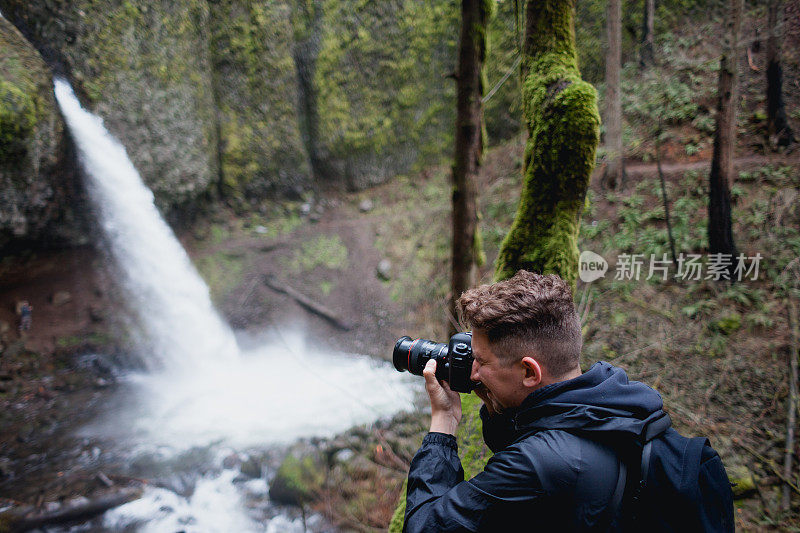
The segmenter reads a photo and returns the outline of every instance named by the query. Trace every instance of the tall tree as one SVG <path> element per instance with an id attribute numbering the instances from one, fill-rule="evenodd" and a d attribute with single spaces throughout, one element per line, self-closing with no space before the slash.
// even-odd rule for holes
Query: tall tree
<path id="1" fill-rule="evenodd" d="M 493 10 L 493 0 L 462 0 L 462 19 L 456 76 L 457 90 L 457 108 L 454 163 L 452 170 L 453 189 L 452 196 L 452 258 L 450 318 L 456 317 L 456 303 L 462 292 L 474 285 L 476 265 L 481 252 L 478 236 L 477 211 L 477 175 L 484 149 L 483 105 L 482 100 L 484 90 L 483 71 L 487 45 L 487 25 Z M 455 332 L 456 320 L 450 320 L 450 331 Z"/>
<path id="2" fill-rule="evenodd" d="M 622 25 L 621 0 L 608 0 L 606 21 L 607 45 L 605 70 L 606 92 L 604 104 L 604 114 L 603 118 L 605 126 L 604 144 L 606 149 L 607 164 L 604 171 L 603 182 L 605 187 L 613 189 L 623 184 L 624 167 L 623 162 L 622 119 L 620 80 L 621 74 L 621 49 Z"/>
<path id="3" fill-rule="evenodd" d="M 766 72 L 767 82 L 767 121 L 769 142 L 778 146 L 787 146 L 794 140 L 792 131 L 788 123 L 783 96 L 783 74 L 781 60 L 781 44 L 784 27 L 783 0 L 770 0 L 768 7 L 768 26 L 769 34 L 767 40 L 766 54 L 767 68 Z"/>
<path id="4" fill-rule="evenodd" d="M 710 175 L 708 238 L 709 242 L 709 253 L 718 253 L 736 255 L 736 249 L 732 234 L 730 193 L 729 184 L 734 179 L 734 162 L 736 139 L 736 125 L 738 102 L 738 43 L 744 0 L 730 0 L 729 11 L 726 23 L 726 43 L 721 57 L 718 81 L 718 96 L 715 137 Z"/>
<path id="5" fill-rule="evenodd" d="M 655 5 L 655 0 L 644 0 L 644 6 L 642 25 L 642 31 L 640 43 L 640 68 L 645 69 L 654 64 L 655 57 L 654 50 L 654 27 Z"/>
<path id="6" fill-rule="evenodd" d="M 526 23 L 523 53 L 523 112 L 529 135 L 524 154 L 524 178 L 520 201 L 514 222 L 501 247 L 496 266 L 495 279 L 507 279 L 520 269 L 543 273 L 556 273 L 574 286 L 577 278 L 578 256 L 577 241 L 580 217 L 594 164 L 599 135 L 599 117 L 596 92 L 593 86 L 581 80 L 577 64 L 573 23 L 574 2 L 570 0 L 527 0 L 526 5 Z"/>

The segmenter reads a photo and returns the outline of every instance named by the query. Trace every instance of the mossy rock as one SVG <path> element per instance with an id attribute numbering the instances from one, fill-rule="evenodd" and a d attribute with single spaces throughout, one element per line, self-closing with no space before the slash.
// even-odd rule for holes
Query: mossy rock
<path id="1" fill-rule="evenodd" d="M 0 16 L 0 49 L 4 50 L 0 57 L 0 189 L 3 193 L 0 197 L 0 248 L 14 241 L 37 241 L 56 245 L 81 243 L 85 236 L 80 222 L 76 217 L 76 199 L 80 198 L 64 125 L 53 94 L 53 83 L 49 70 L 38 53 L 16 28 Z"/>
<path id="2" fill-rule="evenodd" d="M 742 499 L 756 492 L 757 490 L 755 479 L 753 474 L 746 466 L 733 466 L 728 468 L 728 477 L 732 487 L 734 499 Z"/>
<path id="3" fill-rule="evenodd" d="M 321 461 L 310 455 L 303 455 L 295 452 L 287 455 L 270 483 L 269 494 L 271 500 L 280 504 L 300 506 L 309 501 L 317 494 L 324 484 L 325 476 Z"/>

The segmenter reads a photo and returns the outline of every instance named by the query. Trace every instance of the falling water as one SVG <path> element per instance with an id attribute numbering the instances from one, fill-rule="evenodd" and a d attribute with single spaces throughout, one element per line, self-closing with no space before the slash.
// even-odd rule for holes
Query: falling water
<path id="1" fill-rule="evenodd" d="M 144 334 L 142 341 L 147 341 L 147 349 L 152 355 L 145 358 L 146 362 L 158 361 L 169 370 L 217 367 L 219 361 L 238 358 L 238 349 L 232 332 L 221 320 L 212 304 L 207 287 L 193 266 L 188 256 L 156 208 L 152 192 L 145 186 L 122 145 L 106 131 L 101 119 L 82 109 L 69 84 L 62 80 L 55 80 L 55 94 L 78 148 L 81 160 L 89 179 L 88 189 L 94 204 L 99 210 L 100 223 L 110 243 L 110 249 L 124 277 L 123 285 Z"/>
<path id="2" fill-rule="evenodd" d="M 169 459 L 198 448 L 214 451 L 218 456 L 197 476 L 195 494 L 185 497 L 165 489 L 146 488 L 142 498 L 106 514 L 103 526 L 111 530 L 176 531 L 264 531 L 264 522 L 253 522 L 241 503 L 242 491 L 267 493 L 264 479 L 254 479 L 249 488 L 234 485 L 238 467 L 225 466 L 221 458 L 230 453 L 268 447 L 305 436 L 328 435 L 411 407 L 421 382 L 395 372 L 390 365 L 364 356 L 308 349 L 302 331 L 286 326 L 240 349 L 230 328 L 222 321 L 211 302 L 208 289 L 154 204 L 152 192 L 145 186 L 122 145 L 105 130 L 101 119 L 83 110 L 67 82 L 57 80 L 55 94 L 77 146 L 88 180 L 87 186 L 113 256 L 122 274 L 122 283 L 144 333 L 136 337 L 151 364 L 149 373 L 129 375 L 108 400 L 96 421 L 78 431 L 81 438 L 98 440 L 131 460 L 142 455 L 169 466 Z M 280 515 L 266 523 L 266 531 L 303 531 L 303 525 Z"/>

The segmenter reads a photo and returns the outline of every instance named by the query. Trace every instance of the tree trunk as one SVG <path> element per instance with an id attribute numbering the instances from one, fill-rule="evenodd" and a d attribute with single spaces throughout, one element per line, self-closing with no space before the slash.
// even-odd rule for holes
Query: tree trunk
<path id="1" fill-rule="evenodd" d="M 640 44 L 640 68 L 645 69 L 653 65 L 655 60 L 654 45 L 654 22 L 655 0 L 644 0 L 644 8 L 642 28 L 642 34 Z"/>
<path id="2" fill-rule="evenodd" d="M 767 68 L 766 72 L 767 82 L 767 119 L 768 141 L 771 146 L 787 146 L 793 142 L 793 133 L 788 125 L 782 88 L 783 76 L 781 61 L 781 44 L 784 27 L 783 4 L 782 0 L 770 0 L 768 7 L 768 33 L 766 52 Z"/>
<path id="3" fill-rule="evenodd" d="M 604 142 L 607 155 L 607 163 L 604 173 L 603 185 L 611 190 L 623 185 L 623 170 L 622 117 L 620 83 L 621 59 L 621 0 L 608 0 L 606 24 L 607 32 L 607 47 L 605 71 L 606 91 L 604 106 L 605 137 Z"/>
<path id="4" fill-rule="evenodd" d="M 730 0 L 730 12 L 728 17 L 726 34 L 727 42 L 721 58 L 718 82 L 718 97 L 715 138 L 710 175 L 709 219 L 708 227 L 709 253 L 730 254 L 735 263 L 736 248 L 733 240 L 731 222 L 731 209 L 729 183 L 734 179 L 734 168 L 733 164 L 736 142 L 736 119 L 739 100 L 738 93 L 738 39 L 744 0 Z"/>
<path id="5" fill-rule="evenodd" d="M 542 273 L 556 273 L 574 287 L 577 279 L 578 255 L 577 240 L 585 197 L 594 163 L 599 134 L 599 121 L 596 90 L 590 84 L 581 80 L 576 58 L 573 21 L 574 9 L 572 0 L 527 0 L 526 25 L 523 55 L 523 111 L 529 134 L 524 157 L 524 179 L 520 202 L 514 222 L 502 245 L 497 261 L 495 280 L 506 279 L 521 269 Z"/>
<path id="6" fill-rule="evenodd" d="M 478 239 L 476 179 L 484 148 L 482 115 L 483 77 L 483 68 L 486 52 L 487 25 L 494 4 L 489 0 L 462 0 L 462 19 L 456 76 L 457 86 L 457 112 L 455 134 L 455 151 L 452 172 L 453 187 L 452 198 L 452 258 L 450 316 L 450 331 L 455 332 L 456 303 L 462 292 L 471 287 L 475 281 L 476 262 L 481 253 Z"/>

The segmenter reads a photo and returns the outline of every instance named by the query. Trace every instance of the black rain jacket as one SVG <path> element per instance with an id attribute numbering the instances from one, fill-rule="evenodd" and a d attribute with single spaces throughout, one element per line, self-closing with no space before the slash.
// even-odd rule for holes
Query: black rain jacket
<path id="1" fill-rule="evenodd" d="M 429 432 L 411 464 L 408 480 L 404 532 L 606 531 L 613 525 L 610 504 L 619 475 L 618 453 L 622 446 L 640 436 L 648 422 L 661 416 L 663 404 L 660 395 L 648 386 L 628 379 L 624 371 L 605 362 L 599 362 L 580 377 L 546 386 L 531 393 L 518 408 L 489 417 L 485 407 L 481 409 L 484 441 L 494 453 L 481 473 L 466 482 L 458 455 L 455 436 Z"/>

